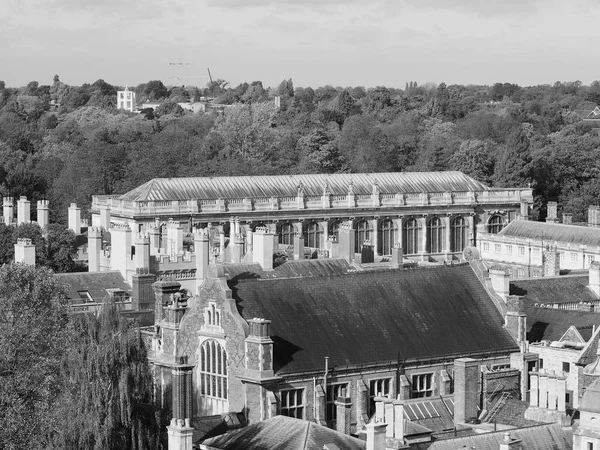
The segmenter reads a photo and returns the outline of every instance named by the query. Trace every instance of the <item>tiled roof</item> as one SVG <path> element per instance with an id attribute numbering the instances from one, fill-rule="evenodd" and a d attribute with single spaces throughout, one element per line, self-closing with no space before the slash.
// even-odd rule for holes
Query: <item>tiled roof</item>
<path id="1" fill-rule="evenodd" d="M 515 279 L 510 281 L 510 294 L 525 296 L 526 301 L 531 304 L 564 303 L 574 303 L 595 301 L 599 300 L 588 287 L 589 281 L 589 275 L 549 277 L 530 279 Z"/>
<path id="2" fill-rule="evenodd" d="M 276 416 L 270 419 L 250 425 L 242 429 L 231 431 L 219 436 L 207 440 L 202 443 L 208 447 L 226 450 L 322 450 L 324 445 L 331 444 L 345 450 L 365 450 L 366 442 L 343 434 L 312 422 L 283 416 Z"/>
<path id="3" fill-rule="evenodd" d="M 510 430 L 510 438 L 522 440 L 516 448 L 531 450 L 572 450 L 573 446 L 573 432 L 571 428 L 563 428 L 557 424 L 551 424 Z M 417 450 L 425 449 L 432 450 L 455 450 L 464 448 L 482 450 L 498 450 L 500 444 L 504 438 L 505 431 L 501 431 L 474 435 L 453 439 L 437 441 L 430 444 L 416 444 L 413 448 Z"/>
<path id="4" fill-rule="evenodd" d="M 558 341 L 569 327 L 573 326 L 577 329 L 584 339 L 590 339 L 593 327 L 600 325 L 600 314 L 580 311 L 545 308 L 526 306 L 525 311 L 527 318 L 527 325 L 528 329 L 527 338 L 530 342 L 538 342 L 542 340 Z"/>
<path id="5" fill-rule="evenodd" d="M 186 200 L 197 199 L 240 198 L 296 196 L 301 185 L 306 196 L 319 196 L 323 194 L 324 187 L 327 182 L 332 195 L 346 195 L 351 182 L 355 194 L 371 194 L 376 181 L 382 194 L 405 193 L 469 191 L 490 190 L 487 186 L 460 172 L 450 171 L 447 172 L 405 172 L 383 173 L 329 174 L 219 177 L 169 178 L 156 178 L 122 195 L 119 199 L 136 201 Z"/>
<path id="6" fill-rule="evenodd" d="M 500 424 L 519 428 L 528 427 L 539 425 L 539 422 L 527 419 L 525 419 L 524 414 L 529 406 L 528 402 L 512 398 L 508 398 L 493 415 L 493 422 Z M 501 398 L 499 395 L 497 399 L 489 408 L 490 412 Z"/>
<path id="7" fill-rule="evenodd" d="M 257 263 L 224 264 L 223 267 L 227 279 L 234 282 L 242 279 L 307 277 L 339 275 L 347 273 L 354 270 L 345 259 L 339 259 L 320 259 L 290 260 L 270 271 L 263 271 L 261 265 Z"/>
<path id="8" fill-rule="evenodd" d="M 550 243 L 557 242 L 600 246 L 600 228 L 595 228 L 583 226 L 559 224 L 521 220 L 514 220 L 498 233 L 500 235 L 518 237 L 522 238 L 541 239 Z"/>
<path id="9" fill-rule="evenodd" d="M 231 287 L 243 318 L 259 317 L 272 320 L 271 333 L 274 343 L 274 367 L 281 373 L 320 370 L 324 364 L 324 357 L 329 356 L 331 366 L 351 366 L 408 359 L 435 357 L 455 357 L 472 353 L 481 354 L 516 350 L 516 344 L 502 326 L 503 320 L 479 280 L 468 265 L 390 270 L 354 273 L 340 276 L 242 281 Z"/>
<path id="10" fill-rule="evenodd" d="M 88 291 L 95 302 L 102 302 L 104 298 L 108 295 L 106 289 L 119 289 L 126 292 L 131 293 L 131 287 L 125 281 L 122 275 L 119 271 L 111 271 L 109 272 L 89 272 L 69 273 L 55 274 L 56 279 L 63 283 L 66 288 L 66 293 L 68 298 L 79 302 L 80 298 L 78 291 Z"/>
<path id="11" fill-rule="evenodd" d="M 577 363 L 579 365 L 586 365 L 590 364 L 596 360 L 597 358 L 598 345 L 600 337 L 600 326 L 597 325 L 595 332 L 592 337 L 587 343 L 583 350 Z M 600 325 L 600 320 L 598 324 Z"/>

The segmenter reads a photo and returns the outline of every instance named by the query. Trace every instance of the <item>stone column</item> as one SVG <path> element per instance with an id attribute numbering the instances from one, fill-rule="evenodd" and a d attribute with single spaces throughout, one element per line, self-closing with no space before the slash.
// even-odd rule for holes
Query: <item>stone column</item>
<path id="1" fill-rule="evenodd" d="M 470 244 L 466 246 L 475 246 L 476 238 L 475 232 L 476 232 L 475 228 L 475 224 L 474 215 L 467 215 L 469 216 L 465 216 L 468 225 L 469 231 L 468 229 Z"/>
<path id="2" fill-rule="evenodd" d="M 451 218 L 450 216 L 446 216 L 441 218 L 444 226 L 444 235 L 445 239 L 444 246 L 444 251 L 446 255 L 446 260 L 451 259 L 451 256 L 449 259 L 449 256 L 451 252 Z"/>
<path id="3" fill-rule="evenodd" d="M 319 248 L 324 249 L 325 249 L 326 245 L 325 246 L 328 236 L 328 220 L 318 221 L 318 226 L 321 228 L 322 232 L 319 245 Z M 331 254 L 329 256 L 331 259 Z"/>
<path id="4" fill-rule="evenodd" d="M 421 217 L 416 219 L 418 223 L 421 231 L 421 239 L 419 251 L 421 255 L 422 260 L 424 260 L 427 253 L 427 217 Z"/>
<path id="5" fill-rule="evenodd" d="M 374 218 L 370 220 L 369 221 L 369 222 L 373 230 L 371 238 L 371 242 L 373 246 L 373 252 L 374 256 L 380 256 L 378 250 L 378 243 L 379 239 L 378 226 L 379 220 L 378 218 Z"/>
<path id="6" fill-rule="evenodd" d="M 393 219 L 393 222 L 396 228 L 396 242 L 399 246 L 400 248 L 404 249 L 404 243 L 403 240 L 404 236 L 403 231 L 403 220 L 402 216 L 401 216 L 396 219 Z M 402 255 L 404 254 L 404 250 L 403 251 Z"/>

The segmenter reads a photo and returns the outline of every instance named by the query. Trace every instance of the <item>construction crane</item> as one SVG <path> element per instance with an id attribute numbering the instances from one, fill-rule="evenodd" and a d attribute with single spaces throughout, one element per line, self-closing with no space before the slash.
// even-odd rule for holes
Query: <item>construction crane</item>
<path id="1" fill-rule="evenodd" d="M 213 82 L 213 81 L 210 70 L 211 69 L 207 68 L 208 74 L 210 80 L 211 86 Z"/>

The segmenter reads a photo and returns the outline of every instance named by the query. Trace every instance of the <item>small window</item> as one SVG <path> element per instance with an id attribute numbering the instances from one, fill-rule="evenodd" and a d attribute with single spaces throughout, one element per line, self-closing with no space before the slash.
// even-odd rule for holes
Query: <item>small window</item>
<path id="1" fill-rule="evenodd" d="M 578 254 L 573 252 L 570 253 L 570 258 L 571 262 L 577 262 L 578 260 Z"/>
<path id="2" fill-rule="evenodd" d="M 501 245 L 499 244 L 495 244 L 495 253 L 501 253 Z"/>
<path id="3" fill-rule="evenodd" d="M 430 397 L 433 396 L 433 374 L 431 373 L 425 374 L 413 375 L 412 380 L 412 393 L 411 397 L 414 398 Z"/>
<path id="4" fill-rule="evenodd" d="M 570 363 L 568 362 L 563 362 L 562 365 L 562 371 L 565 373 L 569 373 L 570 371 Z"/>
<path id="5" fill-rule="evenodd" d="M 281 397 L 281 407 L 280 409 L 281 415 L 300 419 L 304 419 L 304 389 L 295 389 L 293 390 L 289 390 L 281 391 L 280 395 Z"/>
<path id="6" fill-rule="evenodd" d="M 595 260 L 595 255 L 587 255 L 587 261 L 588 265 L 591 265 Z"/>
<path id="7" fill-rule="evenodd" d="M 506 252 L 508 255 L 512 255 L 512 245 L 507 245 L 506 248 Z"/>
<path id="8" fill-rule="evenodd" d="M 383 379 L 371 380 L 369 384 L 369 394 L 370 400 L 369 404 L 370 410 L 370 414 L 373 414 L 375 411 L 375 398 L 379 396 L 388 396 L 390 393 L 390 378 Z"/>
<path id="9" fill-rule="evenodd" d="M 525 254 L 525 247 L 523 246 L 519 246 L 518 248 L 519 254 L 520 256 L 524 256 Z"/>
<path id="10" fill-rule="evenodd" d="M 566 404 L 570 404 L 570 393 L 567 392 L 565 395 L 565 400 Z"/>
<path id="11" fill-rule="evenodd" d="M 541 357 L 539 360 L 539 367 L 540 369 L 544 368 L 544 361 Z"/>
<path id="12" fill-rule="evenodd" d="M 523 278 L 521 277 L 525 277 L 525 273 L 524 269 L 518 269 L 517 272 L 517 276 Z"/>
<path id="13" fill-rule="evenodd" d="M 85 303 L 94 301 L 89 292 L 89 291 L 85 290 L 87 291 L 78 291 L 78 294 L 81 300 Z"/>
<path id="14" fill-rule="evenodd" d="M 540 256 L 540 248 L 534 248 L 533 251 L 533 256 L 538 257 Z"/>
<path id="15" fill-rule="evenodd" d="M 490 248 L 490 246 L 488 242 L 484 242 L 483 245 L 483 250 L 487 252 L 489 252 Z"/>

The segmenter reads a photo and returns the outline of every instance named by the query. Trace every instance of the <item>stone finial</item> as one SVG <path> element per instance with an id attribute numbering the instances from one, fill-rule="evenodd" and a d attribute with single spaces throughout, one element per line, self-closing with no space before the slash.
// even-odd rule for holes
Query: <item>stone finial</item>
<path id="1" fill-rule="evenodd" d="M 326 180 L 324 185 L 323 188 L 323 195 L 329 195 L 330 193 L 330 188 L 328 180 Z"/>
<path id="2" fill-rule="evenodd" d="M 297 190 L 298 196 L 303 196 L 304 194 L 304 186 L 302 181 L 300 181 L 297 187 Z"/>
<path id="3" fill-rule="evenodd" d="M 348 186 L 348 194 L 354 194 L 354 184 L 352 180 Z"/>
<path id="4" fill-rule="evenodd" d="M 380 190 L 379 183 L 377 178 L 374 179 L 372 186 L 372 194 L 374 195 L 378 195 L 380 194 Z"/>

